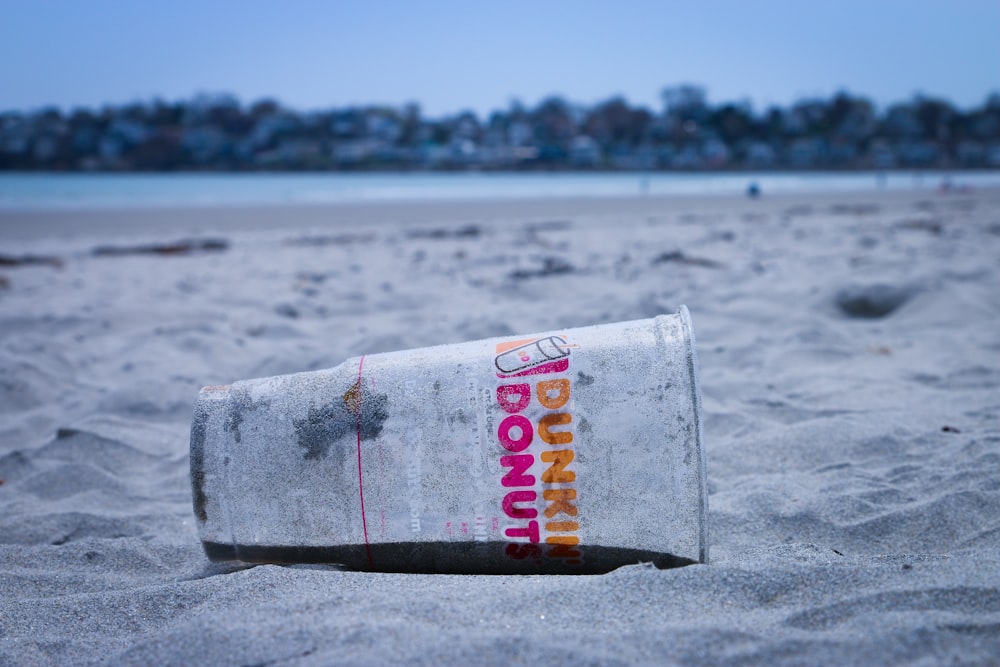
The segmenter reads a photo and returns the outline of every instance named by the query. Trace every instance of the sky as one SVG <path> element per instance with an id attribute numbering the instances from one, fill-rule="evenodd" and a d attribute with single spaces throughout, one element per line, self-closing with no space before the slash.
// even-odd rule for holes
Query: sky
<path id="1" fill-rule="evenodd" d="M 0 110 L 30 110 L 52 105 L 67 109 L 163 99 L 188 99 L 197 94 L 228 92 L 247 103 L 269 96 L 299 111 L 354 105 L 419 103 L 425 116 L 437 117 L 469 109 L 482 115 L 518 100 L 529 107 L 554 94 L 587 106 L 620 94 L 633 104 L 661 109 L 660 90 L 687 82 L 705 87 L 710 102 L 747 101 L 759 110 L 809 97 L 827 98 L 841 89 L 868 97 L 881 107 L 922 94 L 942 97 L 964 109 L 980 105 L 991 91 L 1000 92 L 1000 0 L 783 0 L 609 0 L 480 2 L 420 0 L 0 0 Z"/>

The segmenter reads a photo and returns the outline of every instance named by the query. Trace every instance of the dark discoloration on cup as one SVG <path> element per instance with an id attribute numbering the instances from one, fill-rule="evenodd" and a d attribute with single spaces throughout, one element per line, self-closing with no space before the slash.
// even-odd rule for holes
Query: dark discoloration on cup
<path id="1" fill-rule="evenodd" d="M 249 393 L 245 388 L 239 388 L 235 387 L 230 390 L 228 401 L 224 428 L 233 434 L 234 439 L 236 443 L 241 443 L 242 439 L 242 434 L 241 427 L 244 421 L 244 415 L 257 407 Z"/>
<path id="2" fill-rule="evenodd" d="M 204 486 L 204 461 L 205 421 L 207 414 L 203 410 L 195 413 L 191 429 L 190 462 L 194 512 L 197 519 L 203 523 L 207 521 L 206 500 Z"/>
<path id="3" fill-rule="evenodd" d="M 321 459 L 327 455 L 332 445 L 345 437 L 352 439 L 359 433 L 362 440 L 370 440 L 378 437 L 388 416 L 388 396 L 376 393 L 357 382 L 343 393 L 342 399 L 309 406 L 306 418 L 293 420 L 296 432 L 298 445 L 305 450 L 304 459 Z"/>
<path id="4" fill-rule="evenodd" d="M 194 512 L 197 519 L 204 524 L 207 520 L 207 499 L 205 491 L 205 470 L 204 457 L 207 422 L 211 414 L 210 406 L 207 402 L 197 401 L 192 421 L 190 443 L 190 471 L 192 487 Z M 203 394 L 218 392 L 228 392 L 229 386 L 209 386 L 201 390 Z"/>

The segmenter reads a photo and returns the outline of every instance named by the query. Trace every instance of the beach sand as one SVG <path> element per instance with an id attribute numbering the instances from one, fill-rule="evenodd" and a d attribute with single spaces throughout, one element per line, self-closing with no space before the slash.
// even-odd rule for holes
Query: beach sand
<path id="1" fill-rule="evenodd" d="M 692 197 L 278 207 L 0 213 L 0 664 L 575 664 L 854 664 L 985 665 L 1000 662 L 1000 190 L 967 193 L 873 193 L 717 198 Z M 207 562 L 196 536 L 188 472 L 188 438 L 192 404 L 201 385 L 333 366 L 354 355 L 673 313 L 681 303 L 691 308 L 700 356 L 709 488 L 711 563 L 661 571 L 639 563 L 601 576 L 446 576 L 350 572 L 327 566 L 228 566 Z"/>

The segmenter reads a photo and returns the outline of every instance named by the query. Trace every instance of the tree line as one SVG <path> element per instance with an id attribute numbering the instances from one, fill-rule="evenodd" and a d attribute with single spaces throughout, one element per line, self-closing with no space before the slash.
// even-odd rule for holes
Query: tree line
<path id="1" fill-rule="evenodd" d="M 758 112 L 746 102 L 709 103 L 704 89 L 690 84 L 664 89 L 661 108 L 653 110 L 615 97 L 593 105 L 578 105 L 553 95 L 531 108 L 517 102 L 481 117 L 470 110 L 438 118 L 426 118 L 418 105 L 371 105 L 302 112 L 267 98 L 244 106 L 231 94 L 201 95 L 185 101 L 155 101 L 63 111 L 57 108 L 0 112 L 0 170 L 92 171 L 403 170 L 646 170 L 1000 168 L 1000 93 L 989 94 L 980 106 L 961 110 L 943 98 L 922 95 L 878 109 L 869 99 L 841 91 L 825 99 L 803 99 L 787 107 L 773 106 Z"/>

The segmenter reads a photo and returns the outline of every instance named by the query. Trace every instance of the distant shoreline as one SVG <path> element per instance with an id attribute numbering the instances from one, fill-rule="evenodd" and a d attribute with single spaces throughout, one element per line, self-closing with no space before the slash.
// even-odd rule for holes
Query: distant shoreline
<path id="1" fill-rule="evenodd" d="M 752 215 L 755 208 L 764 211 L 784 210 L 789 215 L 798 215 L 807 210 L 869 214 L 884 205 L 896 205 L 916 199 L 955 201 L 1000 194 L 1000 185 L 970 191 L 941 194 L 936 191 L 886 190 L 776 193 L 753 201 L 744 196 L 709 194 L 617 197 L 609 196 L 466 200 L 416 200 L 320 203 L 223 204 L 74 209 L 0 210 L 0 239 L 8 242 L 52 239 L 91 239 L 127 236 L 134 239 L 161 239 L 165 236 L 192 237 L 261 231 L 343 232 L 378 229 L 385 226 L 472 225 L 487 228 L 501 225 L 510 220 L 528 220 L 543 225 L 575 220 L 577 225 L 612 225 L 621 218 L 644 219 L 652 223 L 670 216 Z"/>
<path id="2" fill-rule="evenodd" d="M 298 206 L 369 206 L 383 204 L 410 206 L 417 202 L 434 203 L 462 202 L 480 205 L 490 202 L 542 200 L 581 200 L 589 203 L 597 199 L 641 200 L 651 198 L 745 198 L 754 184 L 762 197 L 795 194 L 914 192 L 958 191 L 1000 187 L 1000 170 L 977 171 L 825 172 L 666 173 L 559 173 L 529 174 L 508 172 L 343 174 L 327 172 L 293 173 L 213 173 L 129 174 L 0 173 L 0 212 L 122 210 Z"/>

